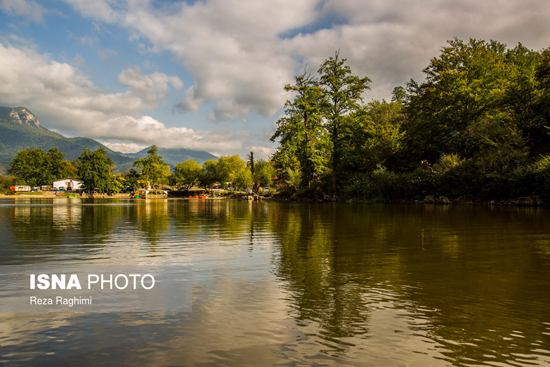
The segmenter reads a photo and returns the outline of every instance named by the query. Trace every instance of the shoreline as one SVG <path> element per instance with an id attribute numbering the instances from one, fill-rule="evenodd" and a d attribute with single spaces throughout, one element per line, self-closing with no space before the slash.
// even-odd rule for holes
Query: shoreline
<path id="1" fill-rule="evenodd" d="M 257 196 L 255 197 L 247 195 L 240 196 L 234 195 L 227 195 L 218 197 L 203 199 L 183 197 L 169 197 L 166 199 L 189 200 L 223 200 L 232 199 L 237 200 L 260 201 L 291 202 L 316 203 L 352 203 L 375 204 L 397 204 L 420 205 L 452 206 L 459 205 L 483 206 L 522 207 L 548 207 L 547 203 L 543 202 L 539 196 L 521 197 L 516 199 L 496 200 L 483 200 L 475 199 L 469 196 L 450 199 L 444 196 L 438 196 L 428 195 L 422 200 L 417 199 L 405 200 L 395 200 L 383 202 L 355 200 L 341 201 L 327 200 L 297 197 L 281 197 L 273 196 L 269 197 Z M 12 195 L 0 194 L 0 198 L 27 199 L 69 199 L 69 197 L 56 195 L 53 193 L 45 195 L 22 194 Z M 110 196 L 106 194 L 96 194 L 92 196 L 87 194 L 81 195 L 75 199 L 132 199 L 130 193 L 119 193 Z M 160 200 L 158 199 L 148 199 L 151 200 Z"/>

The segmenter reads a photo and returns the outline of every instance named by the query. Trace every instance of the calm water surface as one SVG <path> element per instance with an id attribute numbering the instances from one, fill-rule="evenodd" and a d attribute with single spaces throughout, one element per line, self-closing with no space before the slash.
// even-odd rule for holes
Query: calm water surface
<path id="1" fill-rule="evenodd" d="M 0 365 L 60 365 L 243 366 L 247 365 L 330 366 L 353 365 L 376 366 L 550 366 L 550 213 L 549 209 L 452 206 L 421 206 L 279 203 L 168 200 L 160 201 L 37 199 L 0 199 L 0 265 L 47 264 L 175 264 L 193 266 L 193 311 L 189 313 L 0 313 Z"/>

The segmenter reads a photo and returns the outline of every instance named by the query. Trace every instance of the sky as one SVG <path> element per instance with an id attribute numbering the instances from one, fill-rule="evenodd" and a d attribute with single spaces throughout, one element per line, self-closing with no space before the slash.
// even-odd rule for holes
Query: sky
<path id="1" fill-rule="evenodd" d="M 338 50 L 355 75 L 372 79 L 371 88 L 363 94 L 364 101 L 390 99 L 393 88 L 413 79 L 423 81 L 422 71 L 452 38 L 496 40 L 513 47 L 519 42 L 536 51 L 550 46 L 550 2 L 546 0 L 422 0 L 205 0 L 201 1 L 119 0 L 0 0 L 0 106 L 26 107 L 38 117 L 42 126 L 68 136 L 91 137 L 120 152 L 134 152 L 153 144 L 160 147 L 205 150 L 219 156 L 238 154 L 243 158 L 252 150 L 257 157 L 268 158 L 277 145 L 269 140 L 276 128 L 276 121 L 284 115 L 284 103 L 293 97 L 283 87 L 305 70 L 315 75 L 321 63 Z"/>

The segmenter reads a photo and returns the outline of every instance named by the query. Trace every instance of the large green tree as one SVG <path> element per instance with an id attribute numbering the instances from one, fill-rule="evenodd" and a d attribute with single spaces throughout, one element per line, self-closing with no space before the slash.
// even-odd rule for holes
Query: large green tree
<path id="1" fill-rule="evenodd" d="M 275 176 L 275 170 L 271 162 L 266 160 L 260 159 L 255 163 L 254 174 L 253 173 L 254 190 L 257 191 L 259 187 L 266 187 L 272 185 L 273 181 L 273 177 Z"/>
<path id="2" fill-rule="evenodd" d="M 213 159 L 203 162 L 203 169 L 200 178 L 200 184 L 206 188 L 212 189 L 214 184 L 221 181 L 222 179 L 218 165 L 218 160 Z"/>
<path id="3" fill-rule="evenodd" d="M 8 173 L 16 177 L 31 186 L 51 185 L 53 181 L 63 178 L 67 173 L 67 162 L 64 160 L 65 154 L 56 148 L 51 148 L 47 153 L 38 148 L 28 148 L 18 152 L 11 164 Z"/>
<path id="4" fill-rule="evenodd" d="M 92 151 L 86 147 L 84 147 L 83 151 L 79 157 L 75 161 L 78 177 L 82 180 L 84 187 L 90 190 L 96 190 L 100 193 L 104 193 L 110 191 L 115 191 L 117 187 L 113 173 L 114 164 L 111 158 L 106 155 L 107 151 L 103 148 Z"/>
<path id="5" fill-rule="evenodd" d="M 343 143 L 343 158 L 342 169 L 346 172 L 368 173 L 380 166 L 398 166 L 400 162 L 396 162 L 396 156 L 400 151 L 404 135 L 402 126 L 406 119 L 403 104 L 399 102 L 388 102 L 384 101 L 372 101 L 349 116 L 354 122 L 350 125 L 348 138 Z M 347 174 L 348 178 L 353 179 L 353 174 Z"/>
<path id="6" fill-rule="evenodd" d="M 513 136 L 528 137 L 535 127 L 531 108 L 536 55 L 520 45 L 511 50 L 507 50 L 505 45 L 496 41 L 486 42 L 482 40 L 471 39 L 467 42 L 456 39 L 449 41 L 449 46 L 444 47 L 439 57 L 433 58 L 425 69 L 426 79 L 422 84 L 410 83 L 410 100 L 407 111 L 411 124 L 407 132 L 408 148 L 413 158 L 418 162 L 426 160 L 434 164 L 443 154 L 457 154 L 466 158 L 471 158 L 487 147 L 486 141 L 493 139 L 488 135 L 481 135 L 484 131 L 488 133 L 496 128 L 502 132 L 509 131 L 510 140 L 516 141 L 516 149 L 523 150 L 523 144 Z"/>
<path id="7" fill-rule="evenodd" d="M 328 102 L 324 110 L 324 115 L 326 119 L 325 127 L 330 136 L 332 144 L 332 188 L 333 196 L 336 197 L 338 189 L 338 170 L 342 153 L 342 141 L 348 130 L 350 125 L 354 123 L 354 120 L 348 117 L 360 107 L 362 102 L 362 94 L 366 89 L 370 89 L 369 84 L 372 81 L 367 77 L 361 78 L 353 74 L 350 67 L 345 64 L 346 59 L 341 58 L 337 50 L 334 57 L 330 57 L 323 62 L 318 71 L 320 75 L 320 84 L 324 91 Z"/>
<path id="8" fill-rule="evenodd" d="M 305 72 L 295 77 L 295 84 L 287 84 L 284 89 L 295 94 L 294 99 L 287 101 L 285 105 L 285 116 L 277 121 L 277 129 L 270 141 L 278 140 L 282 148 L 293 152 L 296 156 L 300 163 L 301 175 L 306 182 L 316 182 L 326 169 L 327 149 L 323 135 L 322 125 L 323 119 L 323 109 L 327 103 L 324 92 L 317 79 Z M 287 166 L 285 170 L 291 168 Z"/>
<path id="9" fill-rule="evenodd" d="M 253 181 L 252 174 L 250 168 L 247 167 L 247 168 L 237 175 L 236 179 L 235 180 L 235 188 L 239 190 L 244 190 L 250 188 L 252 188 L 254 183 Z"/>
<path id="10" fill-rule="evenodd" d="M 193 160 L 186 160 L 188 161 L 181 162 L 177 164 L 171 177 L 171 181 L 177 186 L 189 191 L 191 188 L 199 183 L 203 169 L 200 164 Z"/>
<path id="11" fill-rule="evenodd" d="M 156 145 L 152 145 L 150 149 L 146 152 L 149 154 L 144 158 L 137 159 L 132 165 L 140 171 L 140 178 L 155 187 L 163 183 L 165 183 L 170 174 L 170 166 L 164 163 L 162 157 L 158 153 L 158 149 Z"/>
<path id="12" fill-rule="evenodd" d="M 246 168 L 246 163 L 237 155 L 232 156 L 223 156 L 219 158 L 217 166 L 217 170 L 219 182 L 224 188 L 227 182 L 234 186 L 236 177 Z"/>

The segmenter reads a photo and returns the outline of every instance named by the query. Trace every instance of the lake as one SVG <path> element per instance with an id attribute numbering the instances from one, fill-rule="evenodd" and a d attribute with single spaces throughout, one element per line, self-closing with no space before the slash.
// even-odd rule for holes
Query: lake
<path id="1" fill-rule="evenodd" d="M 192 270 L 192 312 L 51 313 L 47 312 L 0 312 L 0 365 L 23 365 L 204 366 L 213 365 L 236 366 L 280 365 L 337 366 L 347 365 L 386 366 L 550 366 L 550 210 L 545 208 L 461 206 L 288 203 L 226 200 L 105 200 L 33 199 L 0 199 L 0 265 L 127 265 L 138 264 L 190 266 Z"/>

